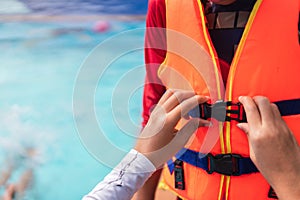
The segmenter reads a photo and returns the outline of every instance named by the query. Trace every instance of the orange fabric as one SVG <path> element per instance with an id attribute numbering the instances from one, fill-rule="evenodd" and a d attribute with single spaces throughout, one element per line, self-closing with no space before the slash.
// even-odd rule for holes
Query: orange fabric
<path id="1" fill-rule="evenodd" d="M 204 95 L 209 95 L 209 87 L 217 87 L 215 82 L 220 80 L 211 79 L 214 83 L 206 83 L 202 77 L 202 73 L 208 74 L 211 76 L 215 76 L 214 67 L 216 67 L 218 71 L 219 66 L 215 66 L 211 59 L 212 56 L 209 50 L 208 45 L 202 35 L 203 30 L 206 30 L 199 19 L 199 8 L 196 1 L 184 1 L 176 0 L 171 3 L 166 2 L 166 13 L 167 17 L 166 21 L 167 31 L 166 30 L 168 51 L 165 62 L 161 66 L 159 70 L 159 76 L 165 85 L 170 88 L 193 89 L 198 93 Z M 184 24 L 184 29 L 177 26 L 179 24 Z M 190 70 L 182 70 L 183 65 Z M 203 60 L 199 60 L 199 56 L 202 56 Z M 189 13 L 189 17 L 186 17 L 186 13 Z M 180 7 L 180 12 L 176 11 Z M 172 15 L 171 20 L 168 16 Z M 198 52 L 196 54 L 190 52 Z M 194 81 L 190 81 L 191 77 Z M 202 71 L 206 69 L 209 71 Z M 203 44 L 200 47 L 199 44 Z M 199 70 L 200 67 L 203 70 Z"/>
<path id="2" fill-rule="evenodd" d="M 243 37 L 238 48 L 230 70 L 224 99 L 237 102 L 239 96 L 244 95 L 252 96 L 261 95 L 267 96 L 272 101 L 300 98 L 300 80 L 299 76 L 300 66 L 300 48 L 298 42 L 298 33 L 297 26 L 298 22 L 300 1 L 293 1 L 284 4 L 279 0 L 258 0 L 256 4 L 257 14 L 252 16 L 253 23 L 248 23 Z M 170 88 L 193 89 L 196 93 L 204 95 L 214 95 L 212 101 L 223 98 L 222 84 L 220 77 L 218 64 L 214 63 L 217 59 L 215 52 L 210 49 L 211 41 L 206 40 L 205 31 L 207 31 L 202 19 L 203 13 L 196 0 L 187 1 L 175 0 L 166 0 L 167 34 L 167 42 L 168 50 L 166 58 L 159 71 L 159 75 L 166 87 Z M 171 176 L 168 169 L 163 170 L 163 178 L 166 185 L 180 196 L 187 199 L 218 199 L 218 193 L 225 194 L 225 182 L 220 186 L 221 175 L 214 173 L 210 175 L 203 170 L 185 163 L 184 167 L 186 190 L 180 190 L 174 189 L 174 172 Z M 267 194 L 270 187 L 259 172 L 254 174 L 231 177 L 228 192 L 228 199 L 232 200 L 249 199 L 263 200 L 268 199 Z M 219 140 L 210 152 L 214 154 L 222 153 L 222 143 L 227 151 L 249 157 L 249 152 L 247 138 L 236 126 L 236 122 L 232 121 L 224 130 L 225 143 Z M 283 117 L 295 135 L 300 142 L 300 115 Z M 207 129 L 201 127 L 197 132 L 196 137 L 188 148 L 199 151 L 202 145 Z M 191 38 L 194 42 L 183 37 L 176 35 L 174 30 Z M 195 41 L 199 46 L 195 48 L 194 43 Z"/>

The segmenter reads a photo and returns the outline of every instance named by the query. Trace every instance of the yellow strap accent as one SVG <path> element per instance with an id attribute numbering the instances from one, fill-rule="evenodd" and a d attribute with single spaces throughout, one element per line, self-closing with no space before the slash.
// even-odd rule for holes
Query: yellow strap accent
<path id="1" fill-rule="evenodd" d="M 244 47 L 246 39 L 247 38 L 256 15 L 259 8 L 262 2 L 262 0 L 257 0 L 252 11 L 250 15 L 243 34 L 237 49 L 230 68 L 230 73 L 228 78 L 229 82 L 228 95 L 228 101 L 232 101 L 233 81 L 238 61 L 240 59 L 241 53 Z M 230 122 L 226 122 L 226 141 L 227 153 L 231 153 L 231 149 L 230 126 Z M 230 181 L 230 177 L 228 177 L 226 181 L 226 200 L 228 199 L 229 187 Z"/>
<path id="2" fill-rule="evenodd" d="M 226 176 L 222 175 L 221 177 L 220 184 L 220 190 L 218 196 L 218 200 L 222 200 L 222 189 L 224 181 L 224 177 Z"/>
<path id="3" fill-rule="evenodd" d="M 221 175 L 220 186 L 218 197 L 218 200 L 221 200 L 222 198 L 222 197 L 223 191 L 222 193 L 224 181 L 225 176 L 223 175 Z M 220 137 L 221 153 L 223 154 L 225 153 L 224 140 L 223 131 L 220 131 Z M 222 122 L 219 122 L 219 130 L 222 130 L 223 124 Z"/>
<path id="4" fill-rule="evenodd" d="M 244 31 L 243 35 L 239 44 L 231 66 L 230 69 L 231 70 L 229 80 L 228 97 L 228 101 L 232 101 L 232 92 L 234 75 L 237 67 L 238 60 L 240 59 L 241 53 L 244 47 L 246 39 L 247 38 L 251 27 L 253 23 L 254 19 L 261 4 L 262 0 L 258 0 L 255 5 L 252 12 L 251 13 L 247 24 Z M 230 122 L 226 122 L 226 141 L 227 153 L 231 153 L 230 131 Z"/>
<path id="5" fill-rule="evenodd" d="M 210 41 L 208 35 L 207 29 L 205 28 L 203 28 L 203 32 L 206 43 L 207 42 L 209 50 L 209 52 L 212 58 L 214 66 L 215 75 L 217 87 L 218 97 L 218 99 L 222 99 L 222 97 L 220 85 L 219 71 L 217 66 L 218 66 L 216 59 L 216 56 L 213 49 Z M 222 153 L 225 153 L 224 143 L 223 130 L 223 126 L 221 122 L 219 124 L 219 129 L 220 141 L 221 149 Z M 197 0 L 200 12 L 201 20 L 201 22 L 203 26 L 204 27 L 206 23 L 205 22 L 205 18 L 202 4 L 200 0 Z M 221 200 L 222 196 L 222 189 L 224 181 L 224 175 L 221 176 L 220 184 L 220 188 L 218 198 L 218 200 Z"/>
<path id="6" fill-rule="evenodd" d="M 231 153 L 232 152 L 231 148 L 230 133 L 230 122 L 226 122 L 225 126 L 226 124 L 226 153 Z"/>
<path id="7" fill-rule="evenodd" d="M 256 4 L 255 4 L 253 9 L 250 15 L 243 34 L 237 49 L 231 65 L 230 70 L 231 71 L 229 75 L 231 75 L 232 76 L 228 77 L 229 81 L 228 96 L 228 100 L 231 101 L 232 99 L 232 89 L 234 76 L 236 69 L 238 60 L 240 59 L 241 53 L 244 47 L 246 39 L 247 38 L 251 27 L 253 23 L 255 17 L 260 6 L 262 2 L 262 0 L 257 0 Z"/>
<path id="8" fill-rule="evenodd" d="M 170 188 L 169 186 L 162 181 L 160 181 L 158 185 L 158 189 L 165 190 L 166 190 L 173 193 L 174 194 L 179 197 L 183 200 L 185 200 L 185 198 L 181 196 L 177 193 L 171 189 Z"/>
<path id="9" fill-rule="evenodd" d="M 208 44 L 209 52 L 211 56 L 214 66 L 215 75 L 217 87 L 218 94 L 218 98 L 221 99 L 222 99 L 222 97 L 220 85 L 220 80 L 218 66 L 216 59 L 217 56 L 215 54 L 208 36 L 208 32 L 206 28 L 203 28 L 203 32 L 205 40 L 207 43 Z M 205 20 L 204 11 L 203 13 L 203 8 L 202 4 L 200 0 L 197 0 L 200 12 L 201 18 L 201 22 L 203 26 L 204 27 L 206 23 Z"/>
<path id="10" fill-rule="evenodd" d="M 230 176 L 226 176 L 226 185 L 225 198 L 227 200 L 228 198 L 229 192 L 229 188 L 231 177 Z"/>
<path id="11" fill-rule="evenodd" d="M 164 183 L 166 182 L 160 181 L 159 182 L 159 183 L 157 187 L 159 188 L 157 189 L 168 190 L 169 190 L 169 186 L 166 184 Z"/>
<path id="12" fill-rule="evenodd" d="M 219 128 L 220 134 L 220 138 L 221 152 L 223 154 L 225 154 L 224 139 L 222 128 L 223 128 L 223 123 L 221 122 L 219 122 Z"/>
<path id="13" fill-rule="evenodd" d="M 231 149 L 230 134 L 230 122 L 226 122 L 226 141 L 227 153 L 231 153 L 232 152 Z M 225 200 L 228 200 L 229 189 L 230 181 L 231 177 L 230 176 L 226 176 L 226 181 L 225 196 Z"/>

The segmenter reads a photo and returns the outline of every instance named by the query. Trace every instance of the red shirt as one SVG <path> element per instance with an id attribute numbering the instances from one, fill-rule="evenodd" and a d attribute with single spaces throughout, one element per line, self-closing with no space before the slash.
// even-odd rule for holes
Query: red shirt
<path id="1" fill-rule="evenodd" d="M 145 48 L 144 52 L 145 54 L 146 74 L 144 90 L 143 99 L 143 120 L 142 125 L 144 126 L 147 124 L 151 110 L 157 103 L 165 91 L 166 89 L 158 77 L 157 72 L 160 65 L 164 60 L 166 54 L 166 50 L 150 48 Z M 165 0 L 150 0 L 148 7 L 148 12 L 146 20 L 146 27 L 155 27 L 166 28 L 166 23 Z M 166 37 L 164 31 L 156 31 L 152 30 L 146 30 L 145 41 L 145 46 L 150 47 L 155 46 L 156 42 L 160 42 L 160 46 L 166 47 Z"/>

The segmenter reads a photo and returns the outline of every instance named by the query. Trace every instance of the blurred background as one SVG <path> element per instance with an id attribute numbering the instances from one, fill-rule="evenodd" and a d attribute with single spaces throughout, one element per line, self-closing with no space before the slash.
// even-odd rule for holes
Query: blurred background
<path id="1" fill-rule="evenodd" d="M 73 117 L 73 110 L 72 106 L 74 85 L 78 73 L 82 64 L 95 47 L 107 39 L 121 32 L 145 27 L 145 15 L 147 11 L 147 0 L 130 0 L 126 1 L 118 0 L 0 0 L 0 7 L 0 150 L 0 198 L 4 193 L 6 188 L 10 183 L 18 186 L 22 185 L 27 189 L 20 199 L 52 200 L 57 199 L 80 199 L 96 185 L 111 169 L 93 158 L 83 146 L 78 135 Z M 104 116 L 111 110 L 111 91 L 120 78 L 128 71 L 137 66 L 143 66 L 143 50 L 141 49 L 120 58 L 110 66 L 108 74 L 102 81 L 103 85 L 96 90 L 95 105 L 96 114 Z M 120 149 L 127 151 L 134 145 L 135 137 L 139 130 L 132 135 L 124 134 L 110 117 L 105 122 L 104 132 L 109 140 Z M 138 127 L 141 122 L 142 88 L 138 88 L 132 96 L 127 109 L 133 122 Z M 136 43 L 142 47 L 144 38 L 144 31 L 139 31 L 118 45 L 114 46 L 108 50 L 113 52 L 115 48 L 120 48 L 128 43 Z M 100 55 L 99 60 L 95 60 L 95 66 L 102 61 Z M 143 81 L 144 76 L 135 77 Z"/>

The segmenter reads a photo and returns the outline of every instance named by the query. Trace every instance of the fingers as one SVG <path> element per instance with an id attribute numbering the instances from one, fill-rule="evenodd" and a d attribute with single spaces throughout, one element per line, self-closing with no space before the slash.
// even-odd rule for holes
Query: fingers
<path id="1" fill-rule="evenodd" d="M 192 118 L 189 122 L 184 125 L 176 134 L 172 142 L 176 144 L 177 144 L 175 148 L 177 148 L 178 152 L 181 148 L 185 147 L 184 146 L 187 142 L 193 133 L 202 125 L 204 125 L 204 123 L 200 121 L 202 120 L 196 118 Z"/>
<path id="2" fill-rule="evenodd" d="M 166 98 L 163 98 L 162 102 L 160 102 L 163 109 L 165 109 L 166 112 L 168 112 L 170 111 L 174 108 L 179 104 L 185 100 L 196 95 L 195 94 L 193 91 L 179 90 L 173 90 L 173 91 L 172 95 L 166 94 L 169 96 L 166 100 Z"/>
<path id="3" fill-rule="evenodd" d="M 248 97 L 240 97 L 239 99 L 242 104 L 243 104 L 247 117 L 248 122 L 249 124 L 248 125 L 244 124 L 238 124 L 238 127 L 242 129 L 244 132 L 249 133 L 250 129 L 253 131 L 258 130 L 264 126 L 265 127 L 270 127 L 276 123 L 281 123 L 277 120 L 282 120 L 281 115 L 276 105 L 275 104 L 271 104 L 268 98 L 266 97 L 260 96 L 256 96 L 252 98 Z"/>
<path id="4" fill-rule="evenodd" d="M 282 119 L 281 114 L 278 108 L 275 104 L 272 103 L 271 106 L 273 113 L 273 114 L 275 118 L 279 118 Z"/>
<path id="5" fill-rule="evenodd" d="M 197 129 L 200 126 L 205 124 L 207 120 L 202 120 L 198 118 L 191 118 L 174 136 L 174 132 L 170 132 L 170 130 L 161 132 L 161 134 L 158 134 L 151 138 L 147 142 L 147 144 L 140 143 L 139 146 L 135 146 L 136 150 L 142 153 L 153 163 L 156 168 L 158 168 L 169 159 L 176 154 L 179 150 L 183 148 L 188 141 L 189 139 Z M 153 148 L 153 146 L 158 145 L 156 144 L 160 143 L 162 144 L 157 146 L 160 148 Z M 148 145 L 150 141 L 151 145 Z M 152 139 L 152 144 L 151 142 Z"/>
<path id="6" fill-rule="evenodd" d="M 169 114 L 174 121 L 179 121 L 179 119 L 183 116 L 184 116 L 192 109 L 198 105 L 203 103 L 207 101 L 208 99 L 208 97 L 196 95 L 185 100 L 174 108 Z"/>
<path id="7" fill-rule="evenodd" d="M 261 117 L 257 106 L 255 102 L 252 98 L 245 96 L 241 96 L 240 98 L 239 96 L 239 100 L 243 105 L 244 109 L 246 113 L 247 119 L 248 122 L 250 127 L 260 127 L 261 125 Z"/>
<path id="8" fill-rule="evenodd" d="M 178 130 L 174 136 L 174 138 L 179 138 L 176 140 L 180 140 L 183 141 L 184 144 L 182 145 L 186 145 L 185 144 L 191 135 L 200 127 L 206 127 L 211 125 L 211 123 L 210 121 L 198 118 L 190 118 L 187 123 L 179 130 Z"/>
<path id="9" fill-rule="evenodd" d="M 169 100 L 169 97 L 173 95 L 174 91 L 175 90 L 169 89 L 167 90 L 166 91 L 160 99 L 157 105 L 162 105 L 168 98 Z"/>
<path id="10" fill-rule="evenodd" d="M 206 120 L 204 120 L 197 118 L 192 118 L 177 132 L 172 140 L 162 149 L 165 152 L 162 154 L 166 154 L 170 155 L 168 156 L 169 158 L 172 156 L 186 145 L 186 144 L 195 131 L 200 127 L 198 126 L 202 126 L 206 125 Z"/>
<path id="11" fill-rule="evenodd" d="M 273 108 L 271 106 L 269 99 L 265 97 L 261 96 L 257 96 L 253 98 L 258 108 L 259 112 L 261 116 L 261 119 L 262 125 L 266 125 L 272 123 L 274 120 Z"/>
<path id="12" fill-rule="evenodd" d="M 249 124 L 247 123 L 241 123 L 237 124 L 237 126 L 238 127 L 248 135 L 249 131 Z"/>

